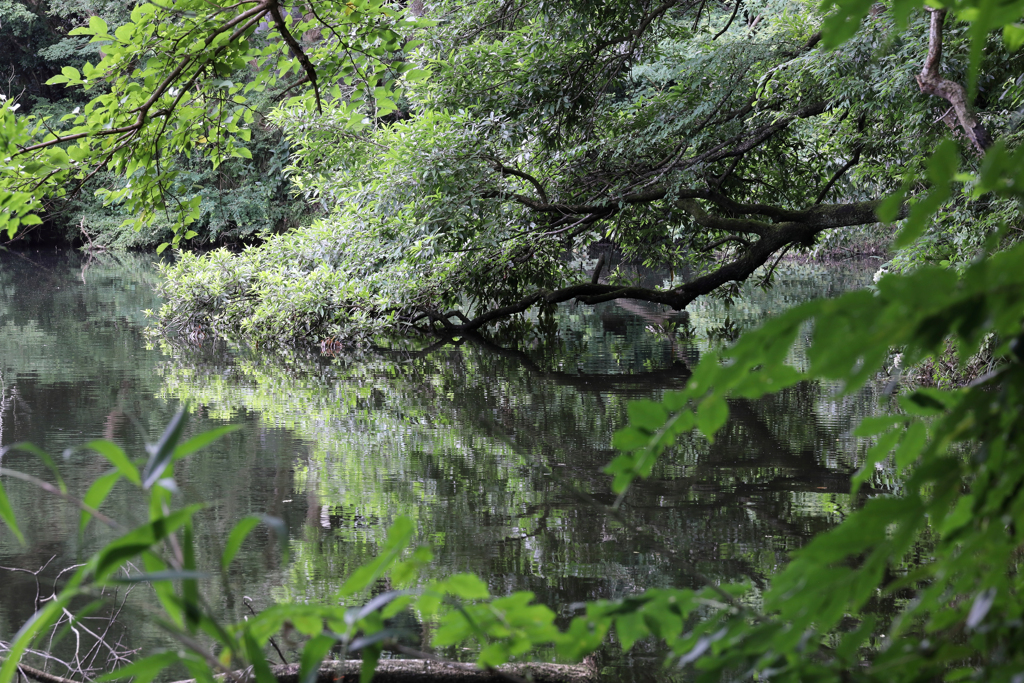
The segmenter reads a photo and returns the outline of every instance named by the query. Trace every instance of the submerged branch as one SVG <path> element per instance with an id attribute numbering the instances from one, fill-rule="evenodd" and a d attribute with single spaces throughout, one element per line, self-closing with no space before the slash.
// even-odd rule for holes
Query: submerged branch
<path id="1" fill-rule="evenodd" d="M 592 666 L 538 663 L 507 664 L 491 670 L 477 669 L 475 665 L 436 659 L 428 660 L 419 659 L 411 660 L 388 659 L 377 662 L 373 680 L 378 683 L 436 683 L 506 681 L 513 679 L 528 679 L 538 683 L 590 683 L 597 680 L 597 672 Z M 357 679 L 361 673 L 362 660 L 323 661 L 314 680 L 318 683 L 333 683 L 340 680 Z M 271 667 L 271 671 L 278 683 L 300 683 L 298 663 Z M 244 681 L 251 679 L 245 671 L 214 677 L 217 681 L 236 680 Z M 196 683 L 195 678 L 176 683 Z M 44 681 L 41 683 L 65 683 L 61 681 Z"/>

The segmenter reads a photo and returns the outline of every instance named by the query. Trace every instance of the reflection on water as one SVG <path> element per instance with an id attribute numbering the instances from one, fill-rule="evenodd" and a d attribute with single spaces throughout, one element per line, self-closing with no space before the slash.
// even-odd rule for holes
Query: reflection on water
<path id="1" fill-rule="evenodd" d="M 199 527 L 202 557 L 213 567 L 221 541 L 238 517 L 253 511 L 285 518 L 290 534 L 291 560 L 282 567 L 269 534 L 253 534 L 226 585 L 210 581 L 209 598 L 233 619 L 242 616 L 241 595 L 251 595 L 259 607 L 284 598 L 319 600 L 330 594 L 352 568 L 371 557 L 392 519 L 409 514 L 436 555 L 429 576 L 470 570 L 486 577 L 496 595 L 526 588 L 567 618 L 579 601 L 625 595 L 652 586 L 698 586 L 702 581 L 746 579 L 758 587 L 808 537 L 835 524 L 851 507 L 848 479 L 863 457 L 848 433 L 852 423 L 877 405 L 870 391 L 834 400 L 835 386 L 803 385 L 761 400 L 731 402 L 731 419 L 713 445 L 699 437 L 684 439 L 663 458 L 652 479 L 635 485 L 623 502 L 621 519 L 611 519 L 596 507 L 613 501 L 602 467 L 612 458 L 611 434 L 626 423 L 626 402 L 682 387 L 692 366 L 712 343 L 808 297 L 837 293 L 870 281 L 870 269 L 790 266 L 771 291 L 747 290 L 738 300 L 694 303 L 688 320 L 628 302 L 593 309 L 562 307 L 558 336 L 530 336 L 516 347 L 474 337 L 434 348 L 362 349 L 327 357 L 311 350 L 271 358 L 213 341 L 200 348 L 165 342 L 147 348 L 144 309 L 156 308 L 151 260 L 124 256 L 86 260 L 74 254 L 0 253 L 0 445 L 28 439 L 53 453 L 103 435 L 140 454 L 143 434 L 156 435 L 183 400 L 193 407 L 193 434 L 227 421 L 245 428 L 187 462 L 177 473 L 184 502 L 207 502 Z M 93 526 L 80 544 L 76 514 L 19 483 L 4 479 L 29 543 L 20 548 L 7 530 L 0 530 L 0 566 L 36 569 L 55 556 L 42 575 L 50 578 L 105 538 Z M 32 611 L 34 577 L 0 570 L 0 640 L 10 636 Z M 64 464 L 71 488 L 81 491 L 107 467 L 98 455 L 73 453 Z M 104 509 L 119 519 L 141 521 L 146 515 L 139 498 L 118 490 Z M 626 660 L 609 651 L 605 660 L 622 676 L 644 670 L 642 647 Z M 46 476 L 31 456 L 8 452 L 2 464 Z M 123 635 L 134 647 L 159 641 L 155 630 L 135 626 Z M 790 360 L 803 363 L 799 348 Z"/>

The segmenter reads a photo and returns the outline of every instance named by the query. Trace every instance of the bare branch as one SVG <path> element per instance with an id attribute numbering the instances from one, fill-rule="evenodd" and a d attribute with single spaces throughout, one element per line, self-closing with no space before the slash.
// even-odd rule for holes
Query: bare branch
<path id="1" fill-rule="evenodd" d="M 716 40 L 724 34 L 731 26 L 735 19 L 738 14 L 739 7 L 742 5 L 741 0 L 734 0 L 734 7 L 733 12 L 729 19 L 727 23 L 711 40 Z"/>
<path id="2" fill-rule="evenodd" d="M 520 178 L 529 182 L 535 187 L 542 203 L 547 205 L 549 202 L 547 194 L 542 184 L 533 176 L 528 173 L 506 166 L 495 158 L 489 158 L 495 164 L 495 170 L 504 175 L 511 175 Z"/>
<path id="3" fill-rule="evenodd" d="M 835 183 L 852 167 L 859 163 L 862 147 L 858 145 L 852 158 L 848 161 L 839 169 L 836 172 L 820 192 L 816 199 L 815 204 L 820 204 L 824 199 Z"/>

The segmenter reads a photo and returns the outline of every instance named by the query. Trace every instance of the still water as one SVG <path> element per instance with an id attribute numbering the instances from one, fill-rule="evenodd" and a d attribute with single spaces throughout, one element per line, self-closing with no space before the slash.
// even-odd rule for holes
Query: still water
<path id="1" fill-rule="evenodd" d="M 206 503 L 197 526 L 201 564 L 214 568 L 225 537 L 239 517 L 254 512 L 278 516 L 288 527 L 289 558 L 285 563 L 269 530 L 252 533 L 225 583 L 211 579 L 205 594 L 231 620 L 244 616 L 246 595 L 257 610 L 278 600 L 324 600 L 356 566 L 373 556 L 391 520 L 408 514 L 436 555 L 427 577 L 469 571 L 485 577 L 495 595 L 528 589 L 566 619 L 585 600 L 616 597 L 657 586 L 696 587 L 706 578 L 763 584 L 791 551 L 839 521 L 853 506 L 848 483 L 864 452 L 848 431 L 859 418 L 878 409 L 875 389 L 837 399 L 834 385 L 807 384 L 758 401 L 732 401 L 730 421 L 712 446 L 699 436 L 684 440 L 663 458 L 652 479 L 635 485 L 622 504 L 628 527 L 606 517 L 592 504 L 614 501 L 601 469 L 613 456 L 611 434 L 626 424 L 626 403 L 681 387 L 701 353 L 773 313 L 815 296 L 831 296 L 869 283 L 874 263 L 845 266 L 790 265 L 769 292 L 747 288 L 737 300 L 694 303 L 687 325 L 653 307 L 611 303 L 597 309 L 561 307 L 558 334 L 531 334 L 516 344 L 470 339 L 458 346 L 373 348 L 326 356 L 316 350 L 269 356 L 211 339 L 197 345 L 148 336 L 145 310 L 158 308 L 154 262 L 147 257 L 0 251 L 0 446 L 27 440 L 56 455 L 71 491 L 81 493 L 109 467 L 98 454 L 72 448 L 95 438 L 109 438 L 139 456 L 184 401 L 191 407 L 190 434 L 228 423 L 244 427 L 178 467 L 181 501 Z M 27 539 L 25 546 L 0 526 L 0 642 L 10 638 L 63 571 L 107 538 L 95 525 L 79 537 L 77 512 L 20 481 L 3 480 Z M 153 597 L 137 586 L 107 637 L 123 652 L 160 645 L 161 634 L 132 611 Z M 645 678 L 660 665 L 660 655 L 639 645 L 626 657 L 611 646 L 599 662 L 614 679 Z M 141 498 L 127 488 L 115 490 L 102 510 L 129 525 L 146 519 Z M 9 450 L 0 465 L 51 478 L 34 456 Z M 98 649 L 90 664 L 103 670 L 116 656 Z M 449 651 L 445 656 L 469 658 L 473 653 Z M 804 362 L 798 347 L 791 362 Z"/>

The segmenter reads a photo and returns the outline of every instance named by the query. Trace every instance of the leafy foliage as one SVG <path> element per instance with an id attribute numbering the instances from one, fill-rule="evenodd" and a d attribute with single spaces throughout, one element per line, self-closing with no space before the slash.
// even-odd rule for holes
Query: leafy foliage
<path id="1" fill-rule="evenodd" d="M 186 411 L 180 410 L 157 441 L 147 446 L 148 457 L 134 461 L 111 441 L 95 441 L 85 445 L 107 459 L 114 468 L 98 480 L 81 501 L 36 477 L 2 467 L 0 474 L 25 480 L 70 500 L 81 508 L 82 529 L 92 521 L 105 525 L 118 534 L 71 575 L 52 601 L 47 602 L 13 637 L 0 666 L 0 680 L 14 680 L 20 658 L 79 597 L 89 596 L 105 585 L 143 583 L 151 585 L 163 611 L 161 625 L 188 653 L 172 650 L 155 653 L 98 679 L 111 681 L 134 675 L 148 681 L 173 664 L 184 663 L 193 676 L 210 681 L 213 673 L 251 665 L 263 680 L 274 680 L 263 651 L 269 640 L 287 626 L 310 638 L 302 656 L 301 680 L 317 668 L 332 646 L 340 644 L 346 652 L 361 652 L 367 664 L 364 679 L 368 681 L 381 650 L 379 634 L 384 633 L 384 620 L 408 605 L 409 599 L 392 593 L 351 609 L 292 604 L 274 607 L 238 624 L 224 624 L 199 592 L 200 581 L 208 577 L 196 564 L 192 531 L 193 517 L 203 506 L 199 504 L 173 508 L 174 465 L 236 428 L 227 426 L 183 440 Z M 425 548 L 406 553 L 414 528 L 406 517 L 394 522 L 378 558 L 352 575 L 339 591 L 339 596 L 363 594 L 387 572 L 398 587 L 414 579 L 418 568 L 431 557 Z M 148 493 L 149 520 L 131 530 L 99 511 L 113 487 L 122 480 Z M 248 533 L 261 521 L 280 535 L 286 532 L 280 519 L 261 517 L 240 520 L 229 535 L 220 565 L 228 567 Z M 2 485 L 0 485 L 0 519 L 21 536 Z M 17 444 L 7 449 L 30 451 L 45 461 L 60 484 L 60 474 L 50 455 L 28 444 Z M 124 563 L 137 558 L 144 570 L 126 571 Z M 210 646 L 198 643 L 197 636 L 208 639 Z"/>
<path id="2" fill-rule="evenodd" d="M 929 17 L 921 11 L 873 12 L 850 38 L 823 52 L 819 40 L 824 18 L 802 3 L 774 2 L 748 7 L 704 8 L 704 3 L 580 2 L 554 10 L 544 3 L 437 5 L 430 12 L 437 25 L 419 30 L 422 45 L 412 57 L 431 75 L 417 83 L 409 71 L 400 119 L 379 118 L 357 136 L 348 126 L 347 109 L 339 102 L 315 117 L 299 107 L 280 107 L 274 117 L 295 143 L 294 181 L 303 195 L 329 208 L 330 214 L 306 230 L 238 258 L 186 259 L 167 272 L 165 323 L 172 326 L 201 323 L 263 344 L 298 338 L 361 338 L 380 332 L 473 331 L 528 309 L 573 300 L 586 304 L 617 298 L 643 299 L 679 308 L 795 250 L 811 249 L 822 234 L 875 223 L 878 196 L 904 189 L 886 208 L 889 223 L 911 212 L 918 233 L 929 230 L 929 248 L 908 233 L 897 268 L 931 260 L 966 264 L 979 252 L 986 232 L 1016 215 L 1016 200 L 958 192 L 930 171 L 927 151 L 947 134 L 937 99 L 921 93 L 916 81 L 930 46 Z M 985 68 L 978 77 L 987 94 L 983 121 L 1013 149 L 1020 59 L 995 39 L 984 44 Z M 590 249 L 611 241 L 630 258 L 670 273 L 665 282 L 652 286 L 624 283 L 598 270 Z M 966 78 L 971 37 L 965 24 L 945 29 L 943 67 L 950 78 Z M 947 145 L 942 168 L 976 161 Z M 233 291 L 194 286 L 219 278 L 232 282 Z M 924 219 L 942 205 L 943 227 L 930 227 Z M 294 307 L 297 299 L 323 303 Z"/>
<path id="3" fill-rule="evenodd" d="M 551 610 L 533 605 L 529 594 L 491 597 L 473 577 L 458 577 L 427 587 L 414 599 L 417 609 L 440 620 L 437 645 L 472 637 L 484 644 L 478 663 L 493 666 L 536 645 L 553 644 L 564 656 L 583 657 L 614 631 L 624 647 L 650 635 L 664 641 L 678 666 L 692 667 L 698 679 L 763 678 L 782 680 L 1015 680 L 1023 666 L 1020 549 L 1024 537 L 1024 463 L 1021 432 L 1024 378 L 1020 300 L 1024 300 L 1024 246 L 1008 246 L 1014 228 L 1004 227 L 977 239 L 984 249 L 963 271 L 935 266 L 882 277 L 874 289 L 802 305 L 766 323 L 719 356 L 704 357 L 684 391 L 630 407 L 630 425 L 614 437 L 621 454 L 608 467 L 614 491 L 628 496 L 630 482 L 650 474 L 658 458 L 679 435 L 696 427 L 711 440 L 729 415 L 725 396 L 755 397 L 816 377 L 842 381 L 847 392 L 874 380 L 895 347 L 908 365 L 942 352 L 951 337 L 963 362 L 995 338 L 998 366 L 965 388 L 908 390 L 897 398 L 893 416 L 862 422 L 857 434 L 874 440 L 869 465 L 853 479 L 854 490 L 871 477 L 873 465 L 890 459 L 905 478 L 901 495 L 874 497 L 835 529 L 812 540 L 763 591 L 744 585 L 710 585 L 700 590 L 656 590 L 622 600 L 594 602 L 562 632 L 552 627 Z M 927 230 L 936 213 L 955 197 L 1020 201 L 1024 177 L 1024 153 L 1003 139 L 989 147 L 977 167 L 954 142 L 942 143 L 932 155 L 899 160 L 909 176 L 895 196 L 875 207 L 888 221 L 900 216 L 905 196 L 919 183 L 923 190 L 897 242 L 909 246 Z M 253 662 L 258 679 L 269 676 L 259 650 L 287 615 L 309 610 L 307 650 L 322 653 L 322 620 L 351 648 L 360 645 L 371 663 L 379 652 L 379 639 L 353 639 L 357 631 L 380 633 L 378 615 L 332 608 L 283 606 L 224 634 L 189 609 L 192 574 L 181 573 L 181 598 L 165 588 L 166 575 L 151 576 L 163 603 L 181 626 L 205 631 L 238 660 Z M 615 129 L 608 121 L 587 118 L 590 101 L 569 96 L 544 80 L 523 82 L 514 68 L 505 72 L 509 112 L 541 93 L 557 92 L 558 104 L 510 118 L 527 124 L 509 135 L 520 149 L 536 138 L 549 166 L 579 187 L 584 176 L 573 174 L 573 133 L 583 122 Z M 318 295 L 341 281 L 325 269 L 315 289 L 295 289 L 292 277 L 317 279 L 316 258 L 338 244 L 322 224 L 320 252 L 304 251 L 314 240 L 279 241 L 308 259 L 291 273 L 279 271 L 264 279 L 259 255 L 239 261 L 249 272 L 198 265 L 204 277 L 222 279 L 195 295 L 208 306 L 273 294 L 295 297 L 293 325 L 311 312 Z M 979 91 L 990 33 L 999 28 L 1011 50 L 1020 47 L 1022 0 L 996 5 L 985 1 L 952 7 L 965 23 L 967 91 Z M 371 265 L 356 274 L 372 284 L 319 315 L 338 325 L 337 312 L 373 322 L 392 313 L 384 303 L 361 309 L 351 301 L 372 301 L 374 276 L 382 283 L 411 262 L 379 248 L 392 216 L 429 215 L 424 206 L 397 200 L 367 220 L 374 230 L 342 232 L 372 240 L 390 270 Z M 154 510 L 161 523 L 139 527 L 103 551 L 70 582 L 69 596 L 89 574 L 108 577 L 122 557 L 145 552 L 174 528 L 186 528 L 191 510 Z M 870 3 L 840 0 L 823 25 L 823 42 L 838 51 L 857 49 L 861 21 L 869 21 Z M 409 523 L 397 523 L 378 559 L 353 575 L 341 590 L 361 591 L 389 568 L 406 579 L 409 565 L 395 565 L 412 532 Z M 545 74 L 567 72 L 547 47 L 540 14 L 524 27 L 512 16 L 507 45 L 530 45 Z M 560 27 L 571 35 L 587 35 L 580 27 L 610 16 L 630 17 L 629 10 L 609 4 L 586 7 Z M 785 363 L 794 339 L 809 322 L 813 327 L 808 369 L 801 371 Z M 487 73 L 512 54 L 473 35 L 467 42 L 478 51 L 477 70 Z M 440 165 L 435 174 L 414 174 L 434 195 L 460 189 Z M 890 9 L 898 28 L 913 26 L 920 2 L 899 0 Z M 790 58 L 770 66 L 795 76 L 778 87 L 797 89 L 814 71 L 800 71 Z M 445 239 L 478 221 L 445 214 L 437 233 Z M 484 182 L 482 157 L 452 156 L 467 167 L 458 175 Z M 901 598 L 896 615 L 875 615 L 871 603 L 882 595 Z M 19 648 L 58 607 L 55 600 L 18 637 Z M 783 137 L 773 151 L 801 156 L 800 140 Z M 499 169 L 500 183 L 526 181 L 539 193 L 545 184 Z M 461 136 L 468 128 L 437 124 L 429 134 Z M 386 147 L 384 166 L 416 151 Z M 775 110 L 765 118 L 796 124 L 800 116 Z M 0 672 L 0 680 L 11 680 L 17 651 Z M 414 137 L 425 116 L 397 130 Z M 568 72 L 585 81 L 608 66 L 602 61 L 600 70 Z M 628 105 L 641 112 L 627 122 L 647 121 L 640 102 Z M 157 446 L 152 461 L 162 463 L 168 448 Z M 161 572 L 168 565 L 149 561 L 148 572 Z M 334 260 L 352 268 L 358 261 L 339 255 Z M 622 146 L 601 159 L 611 166 Z M 489 185 L 500 195 L 514 191 L 504 185 Z M 248 312 L 226 325 L 242 327 Z M 488 124 L 500 130 L 507 122 L 499 117 Z M 411 557 L 412 566 L 427 559 L 422 552 Z M 395 161 L 392 172 L 404 173 L 407 166 Z M 387 604 L 412 604 L 410 595 Z M 807 135 L 828 136 L 811 125 Z M 777 197 L 801 190 L 785 186 Z M 572 64 L 582 53 L 567 51 Z"/>
<path id="4" fill-rule="evenodd" d="M 100 62 L 66 67 L 47 83 L 100 91 L 89 103 L 66 117 L 68 126 L 57 132 L 46 119 L 31 117 L 18 122 L 11 106 L 3 108 L 8 154 L 3 171 L 5 199 L 9 197 L 17 211 L 5 226 L 11 236 L 42 195 L 62 195 L 68 182 L 82 183 L 105 168 L 126 179 L 124 186 L 102 189 L 107 201 L 123 204 L 135 226 L 148 225 L 159 210 L 171 213 L 175 244 L 190 233 L 176 231 L 200 218 L 200 197 L 187 198 L 177 169 L 163 161 L 166 156 L 198 154 L 212 162 L 214 169 L 232 157 L 252 158 L 247 143 L 255 114 L 249 105 L 251 96 L 292 78 L 286 89 L 308 80 L 312 86 L 307 96 L 293 96 L 290 103 L 320 108 L 324 97 L 341 98 L 341 84 L 345 86 L 348 117 L 353 126 L 360 127 L 367 101 L 379 112 L 391 107 L 394 77 L 409 68 L 388 57 L 400 49 L 400 31 L 415 25 L 400 19 L 379 1 L 326 3 L 319 7 L 319 17 L 331 31 L 307 51 L 293 37 L 315 28 L 314 21 L 282 9 L 275 0 L 212 8 L 203 2 L 177 3 L 172 9 L 145 3 L 132 8 L 129 20 L 113 29 L 101 16 L 90 16 L 89 25 L 70 31 L 102 46 Z M 255 71 L 248 82 L 235 82 L 231 76 L 251 64 Z M 296 60 L 285 59 L 280 50 L 286 46 L 296 54 Z M 319 87 L 318 73 L 330 83 Z"/>
<path id="5" fill-rule="evenodd" d="M 711 671 L 771 670 L 774 675 L 802 679 L 810 675 L 839 677 L 855 666 L 868 678 L 907 680 L 920 674 L 940 676 L 961 665 L 965 674 L 987 680 L 1007 680 L 1020 666 L 1022 654 L 1010 645 L 1019 603 L 1015 551 L 1019 543 L 1020 488 L 1024 476 L 1014 424 L 1021 406 L 1020 312 L 1016 302 L 1024 285 L 1019 273 L 1023 252 L 1019 247 L 990 257 L 968 269 L 961 280 L 951 270 L 923 269 L 907 277 L 883 276 L 875 293 L 865 291 L 805 304 L 748 333 L 720 359 L 706 359 L 695 372 L 686 389 L 658 404 L 634 404 L 630 427 L 616 434 L 616 444 L 625 452 L 607 467 L 621 492 L 635 476 L 647 476 L 660 453 L 679 434 L 695 427 L 712 437 L 727 415 L 724 395 L 755 397 L 809 377 L 838 378 L 852 391 L 882 370 L 892 346 L 902 347 L 908 364 L 942 351 L 948 334 L 955 332 L 960 359 L 970 357 L 991 333 L 1004 341 L 997 353 L 1004 363 L 970 387 L 946 391 L 924 389 L 900 395 L 897 415 L 863 421 L 856 434 L 877 439 L 863 470 L 854 479 L 854 489 L 872 476 L 874 465 L 891 457 L 907 479 L 902 497 L 873 499 L 834 531 L 820 536 L 798 552 L 764 595 L 762 612 L 752 617 L 747 610 L 723 604 L 719 610 L 722 623 L 697 629 L 711 648 L 700 663 Z M 881 595 L 914 595 L 879 640 L 869 603 Z M 809 370 L 803 374 L 784 364 L 785 355 L 802 325 L 814 321 Z M 679 639 L 673 647 L 680 656 L 694 651 L 696 639 Z M 912 551 L 931 558 L 918 566 L 907 561 Z"/>

